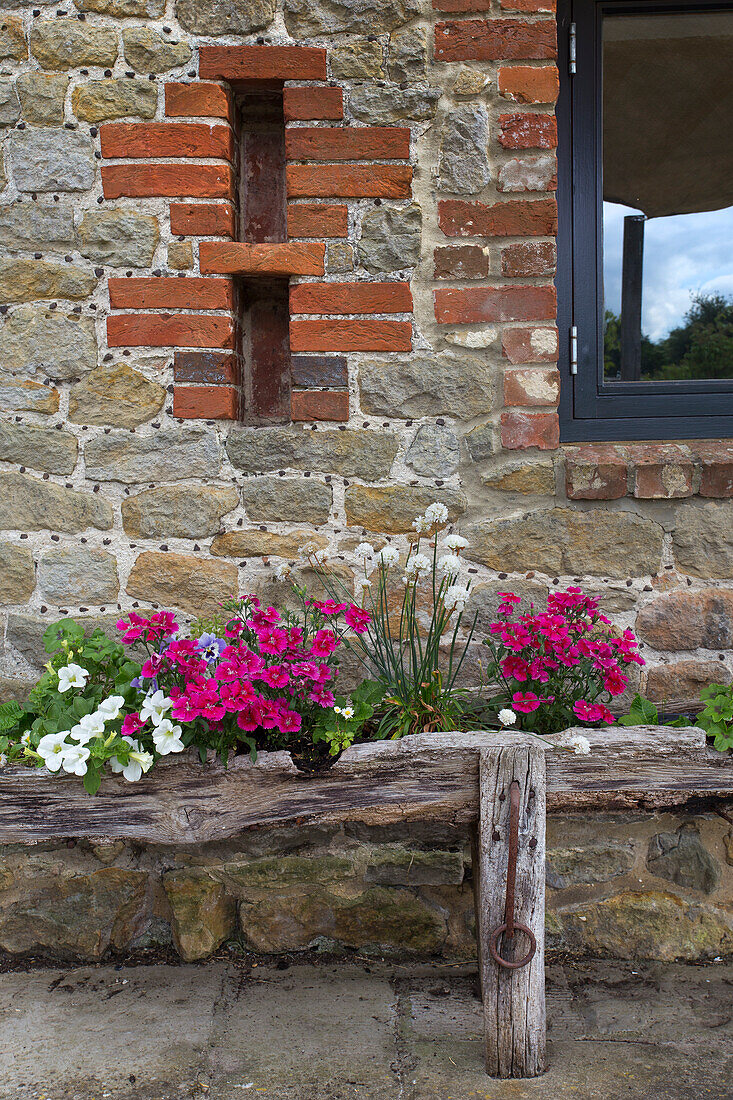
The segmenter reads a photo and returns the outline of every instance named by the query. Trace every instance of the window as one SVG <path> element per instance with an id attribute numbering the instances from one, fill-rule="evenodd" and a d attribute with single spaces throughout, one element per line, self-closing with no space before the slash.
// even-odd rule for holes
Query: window
<path id="1" fill-rule="evenodd" d="M 558 282 L 560 339 L 566 350 L 561 411 L 564 440 L 675 439 L 733 435 L 733 146 L 730 121 L 733 116 L 733 4 L 674 3 L 651 0 L 568 0 L 559 17 L 561 82 L 559 191 L 560 227 Z"/>

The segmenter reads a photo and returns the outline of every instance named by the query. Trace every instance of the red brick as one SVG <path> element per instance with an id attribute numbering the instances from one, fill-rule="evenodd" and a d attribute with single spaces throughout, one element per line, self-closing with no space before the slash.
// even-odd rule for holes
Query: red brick
<path id="1" fill-rule="evenodd" d="M 165 114 L 169 117 L 210 117 L 223 118 L 233 124 L 235 115 L 231 92 L 222 85 L 203 82 L 189 83 L 171 82 L 165 84 Z"/>
<path id="2" fill-rule="evenodd" d="M 498 90 L 501 96 L 519 103 L 555 103 L 559 90 L 559 73 L 556 65 L 548 66 L 522 66 L 500 67 L 498 71 Z"/>
<path id="3" fill-rule="evenodd" d="M 290 326 L 290 345 L 293 352 L 318 351 L 410 351 L 412 347 L 412 327 L 409 322 L 384 320 L 347 319 L 343 320 L 292 320 Z"/>
<path id="4" fill-rule="evenodd" d="M 554 13 L 556 10 L 556 4 L 555 0 L 500 0 L 500 6 L 502 10 L 532 13 Z"/>
<path id="5" fill-rule="evenodd" d="M 175 158 L 188 157 L 233 159 L 233 131 L 226 124 L 185 123 L 107 123 L 100 126 L 101 150 L 104 158 Z"/>
<path id="6" fill-rule="evenodd" d="M 219 385 L 186 386 L 174 385 L 173 416 L 181 418 L 216 419 L 238 420 L 239 415 L 239 391 L 235 387 Z"/>
<path id="7" fill-rule="evenodd" d="M 501 444 L 506 449 L 526 449 L 535 447 L 544 450 L 555 450 L 559 445 L 559 419 L 557 413 L 528 413 L 514 410 L 501 413 Z"/>
<path id="8" fill-rule="evenodd" d="M 232 317 L 200 314 L 123 314 L 107 317 L 107 339 L 110 347 L 135 347 L 140 346 L 193 348 L 197 347 L 233 349 L 235 336 Z"/>
<path id="9" fill-rule="evenodd" d="M 566 456 L 566 492 L 569 499 L 578 500 L 607 500 L 623 498 L 627 492 L 628 466 L 626 454 L 623 448 L 612 445 L 604 446 L 592 445 L 568 449 Z"/>
<path id="10" fill-rule="evenodd" d="M 543 327 L 517 328 L 504 329 L 502 336 L 502 353 L 513 364 L 518 364 L 538 362 L 556 362 L 558 358 L 558 333 L 556 328 Z"/>
<path id="11" fill-rule="evenodd" d="M 558 405 L 560 391 L 560 378 L 559 371 L 555 369 L 536 367 L 508 369 L 504 375 L 504 405 L 508 407 L 513 406 L 529 407 Z"/>
<path id="12" fill-rule="evenodd" d="M 500 133 L 498 139 L 499 143 L 505 148 L 538 148 L 551 149 L 557 147 L 557 124 L 555 116 L 538 114 L 518 113 L 499 116 Z"/>
<path id="13" fill-rule="evenodd" d="M 242 242 L 227 243 L 202 241 L 199 247 L 200 271 L 205 274 L 262 275 L 282 276 L 297 275 L 324 275 L 325 244 L 318 242 L 292 242 L 253 244 Z"/>
<path id="14" fill-rule="evenodd" d="M 326 127 L 299 127 L 286 129 L 286 156 L 289 161 L 337 161 L 409 159 L 410 147 L 410 129 L 400 127 L 357 127 L 346 128 Z"/>
<path id="15" fill-rule="evenodd" d="M 489 273 L 489 259 L 488 250 L 476 245 L 466 245 L 457 247 L 439 247 L 434 250 L 434 278 L 438 279 L 455 278 L 487 278 Z"/>
<path id="16" fill-rule="evenodd" d="M 176 351 L 174 355 L 174 381 L 213 384 L 236 384 L 239 376 L 237 356 L 233 353 L 210 350 L 200 351 Z"/>
<path id="17" fill-rule="evenodd" d="M 343 120 L 343 93 L 341 88 L 329 87 L 320 88 L 316 87 L 286 87 L 283 94 L 284 117 L 286 121 Z"/>
<path id="18" fill-rule="evenodd" d="M 532 286 L 501 286 L 497 287 L 470 287 L 458 289 L 442 289 L 434 291 L 435 313 L 438 322 L 451 324 L 554 319 L 556 314 L 556 293 L 554 287 Z"/>
<path id="19" fill-rule="evenodd" d="M 556 265 L 556 246 L 554 242 L 532 242 L 513 244 L 501 249 L 502 274 L 509 277 L 533 276 L 542 277 L 549 277 L 555 275 Z"/>
<path id="20" fill-rule="evenodd" d="M 693 450 L 700 463 L 701 477 L 699 492 L 701 496 L 711 498 L 728 498 L 733 497 L 733 444 L 722 441 L 716 441 L 708 445 L 694 445 Z"/>
<path id="21" fill-rule="evenodd" d="M 412 297 L 409 284 L 398 282 L 373 283 L 369 282 L 345 283 L 322 282 L 318 283 L 302 283 L 290 287 L 290 310 L 292 314 L 346 314 L 403 313 L 412 311 Z"/>
<path id="22" fill-rule="evenodd" d="M 360 198 L 364 197 L 407 198 L 411 192 L 412 167 L 399 165 L 287 165 L 287 188 L 289 197 L 331 197 Z"/>
<path id="23" fill-rule="evenodd" d="M 294 391 L 291 396 L 291 415 L 293 421 L 347 421 L 349 414 L 349 396 L 347 391 L 325 391 L 311 390 L 309 391 Z"/>
<path id="24" fill-rule="evenodd" d="M 222 79 L 233 82 L 246 81 L 325 80 L 327 75 L 326 66 L 326 50 L 318 47 L 249 45 L 227 46 L 205 45 L 200 47 L 199 73 L 202 78 Z"/>
<path id="25" fill-rule="evenodd" d="M 104 198 L 135 197 L 168 197 L 234 198 L 234 180 L 231 165 L 147 164 L 116 164 L 103 166 L 101 170 Z"/>
<path id="26" fill-rule="evenodd" d="M 693 495 L 694 466 L 688 449 L 659 443 L 628 447 L 629 458 L 634 467 L 633 496 L 639 499 L 674 499 L 688 497 Z"/>
<path id="27" fill-rule="evenodd" d="M 486 60 L 490 61 L 527 60 L 547 60 L 556 58 L 556 23 L 551 20 L 529 23 L 515 19 L 495 19 L 491 20 L 473 19 L 456 22 L 440 22 L 435 25 L 435 61 Z"/>
<path id="28" fill-rule="evenodd" d="M 220 203 L 173 203 L 170 207 L 170 221 L 171 233 L 175 235 L 233 237 L 235 232 L 235 218 L 233 206 L 225 201 Z"/>
<path id="29" fill-rule="evenodd" d="M 433 9 L 445 12 L 454 13 L 479 12 L 489 11 L 491 8 L 491 0 L 432 0 L 432 5 Z"/>
<path id="30" fill-rule="evenodd" d="M 348 370 L 346 357 L 340 356 L 304 355 L 294 355 L 291 359 L 291 376 L 293 385 L 305 388 L 321 387 L 348 388 Z"/>
<path id="31" fill-rule="evenodd" d="M 440 227 L 446 236 L 554 236 L 557 231 L 557 206 L 555 199 L 540 199 L 533 201 L 508 201 L 489 205 L 478 202 L 451 199 L 439 201 L 438 206 Z"/>
<path id="32" fill-rule="evenodd" d="M 123 309 L 208 309 L 217 310 L 233 308 L 233 285 L 230 279 L 199 278 L 190 276 L 185 278 L 145 277 L 123 278 L 109 278 L 108 282 L 111 307 Z"/>
<path id="33" fill-rule="evenodd" d="M 287 229 L 289 238 L 345 238 L 348 234 L 348 207 L 344 205 L 300 203 L 288 205 L 287 213 Z"/>

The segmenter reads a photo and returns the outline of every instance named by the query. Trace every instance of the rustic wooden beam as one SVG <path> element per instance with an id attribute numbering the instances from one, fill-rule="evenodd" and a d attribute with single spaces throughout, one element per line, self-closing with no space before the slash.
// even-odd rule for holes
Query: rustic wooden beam
<path id="1" fill-rule="evenodd" d="M 454 734 L 421 734 L 394 742 L 377 742 L 351 747 L 330 770 L 314 775 L 299 772 L 288 753 L 261 753 L 255 765 L 246 755 L 232 759 L 227 770 L 214 760 L 201 765 L 193 758 L 167 757 L 136 785 L 111 775 L 104 778 L 97 796 L 88 797 L 75 777 L 13 766 L 0 770 L 0 842 L 41 841 L 62 838 L 123 838 L 161 844 L 189 844 L 230 839 L 254 827 L 359 822 L 376 825 L 427 818 L 465 825 L 477 822 L 479 808 L 478 753 L 501 744 L 543 744 L 529 735 L 482 732 Z M 548 804 L 549 811 L 653 809 L 684 805 L 696 796 L 733 798 L 733 760 L 706 750 L 704 732 L 696 728 L 613 727 L 598 731 L 576 730 L 591 741 L 591 753 L 582 757 L 564 749 L 546 747 Z"/>

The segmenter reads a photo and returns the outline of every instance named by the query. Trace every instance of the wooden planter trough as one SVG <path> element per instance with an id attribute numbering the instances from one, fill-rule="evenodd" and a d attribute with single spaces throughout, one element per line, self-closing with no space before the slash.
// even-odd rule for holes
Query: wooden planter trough
<path id="1" fill-rule="evenodd" d="M 652 810 L 682 806 L 695 799 L 733 799 L 733 759 L 707 749 L 704 732 L 698 728 L 615 727 L 599 731 L 576 730 L 591 741 L 591 754 L 582 756 L 519 733 L 427 734 L 351 747 L 330 770 L 313 775 L 300 772 L 287 752 L 261 754 L 254 765 L 248 757 L 236 757 L 226 770 L 216 761 L 202 765 L 191 759 L 167 758 L 135 786 L 109 775 L 94 798 L 88 797 L 77 779 L 44 771 L 9 767 L 0 772 L 0 842 L 34 842 L 67 838 L 124 839 L 170 845 L 227 840 L 256 827 L 354 822 L 376 825 L 431 818 L 474 828 L 473 859 L 480 977 L 484 1006 L 487 1073 L 500 1077 L 533 1077 L 545 1071 L 544 941 L 545 811 Z M 516 862 L 515 899 L 507 898 L 508 866 Z M 533 938 L 537 949 L 524 966 L 505 967 L 527 955 Z M 521 928 L 510 938 L 498 928 L 515 920 Z M 509 824 L 513 814 L 517 823 L 514 839 Z"/>

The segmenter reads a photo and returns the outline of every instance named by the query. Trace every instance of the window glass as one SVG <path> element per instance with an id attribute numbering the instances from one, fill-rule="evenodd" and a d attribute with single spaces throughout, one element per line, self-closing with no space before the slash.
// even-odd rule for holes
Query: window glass
<path id="1" fill-rule="evenodd" d="M 733 379 L 733 141 L 730 134 L 733 115 L 733 11 L 608 15 L 603 20 L 602 67 L 603 93 L 603 184 L 604 376 L 607 382 Z"/>

